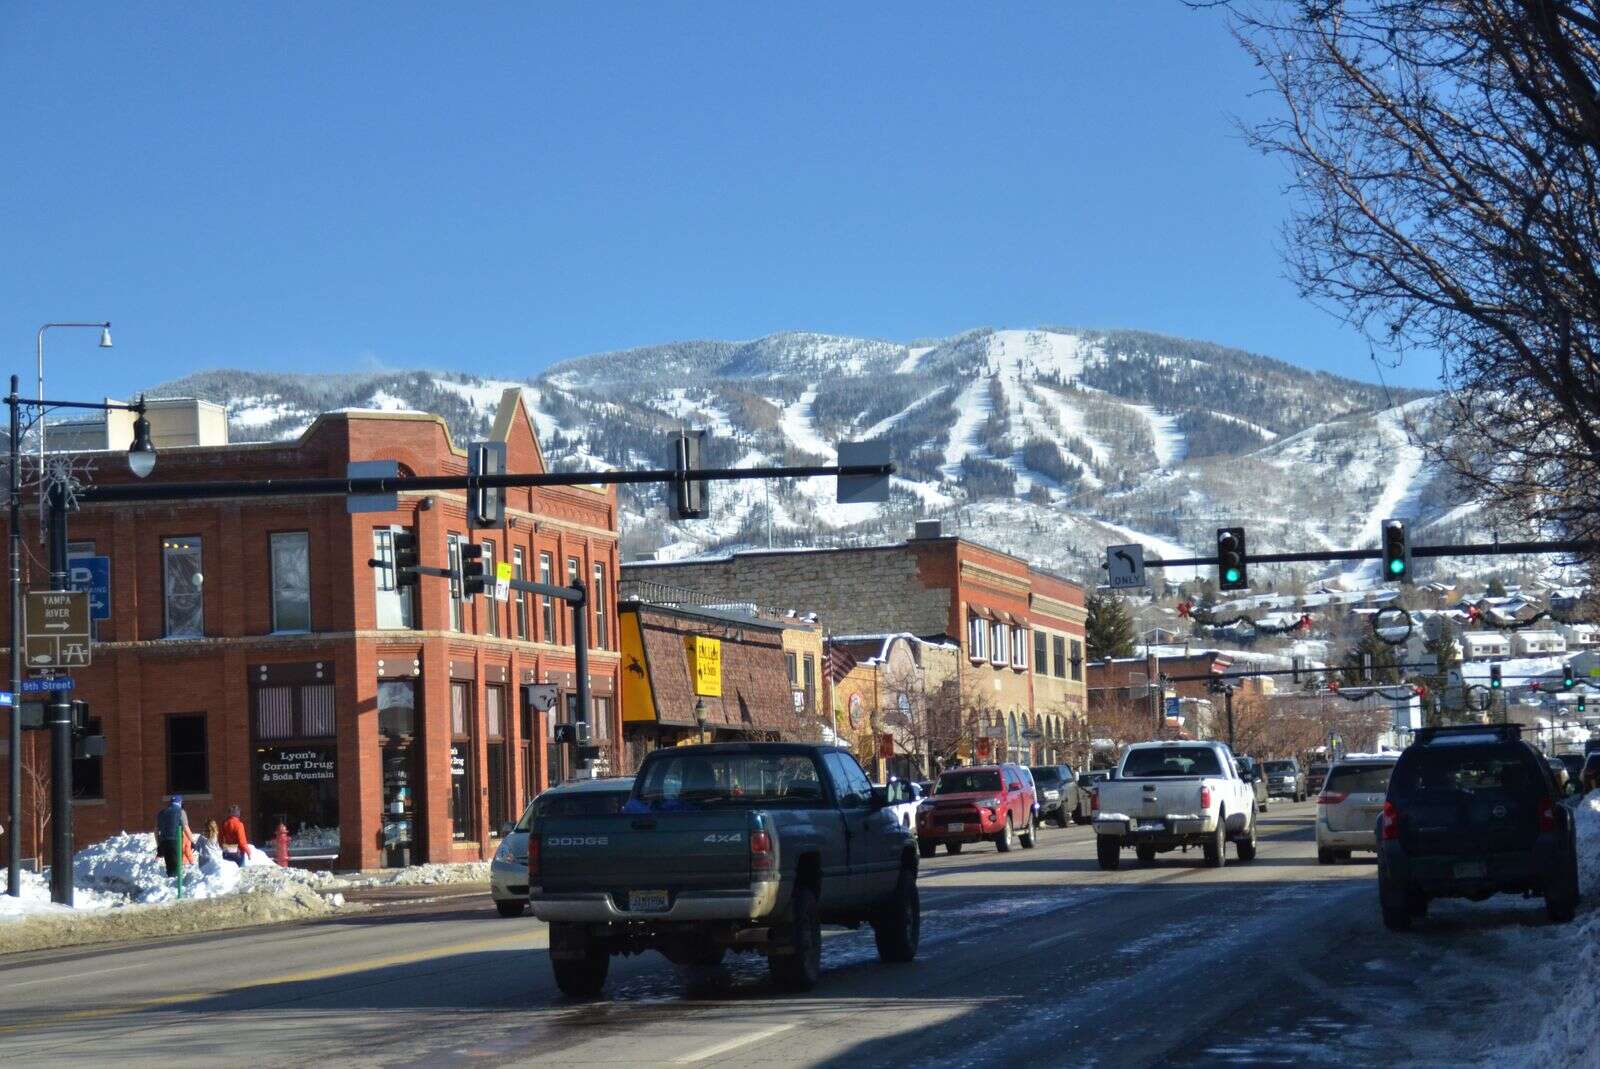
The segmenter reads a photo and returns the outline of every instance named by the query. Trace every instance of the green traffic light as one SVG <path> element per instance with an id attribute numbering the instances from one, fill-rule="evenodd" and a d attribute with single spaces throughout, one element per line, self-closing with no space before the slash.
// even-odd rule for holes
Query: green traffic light
<path id="1" fill-rule="evenodd" d="M 1398 559 L 1390 560 L 1389 567 L 1391 574 L 1398 575 L 1402 574 L 1405 569 L 1405 564 L 1403 560 Z"/>
<path id="2" fill-rule="evenodd" d="M 1238 569 L 1231 568 L 1226 571 L 1225 576 L 1226 581 L 1230 583 L 1234 583 L 1239 581 L 1240 575 Z"/>

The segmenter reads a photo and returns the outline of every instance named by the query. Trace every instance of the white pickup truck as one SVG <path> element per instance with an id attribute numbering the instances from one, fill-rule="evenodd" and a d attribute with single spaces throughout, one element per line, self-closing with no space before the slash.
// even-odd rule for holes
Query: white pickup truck
<path id="1" fill-rule="evenodd" d="M 1252 785 L 1239 777 L 1231 750 L 1220 742 L 1144 742 L 1129 747 L 1114 778 L 1099 783 L 1090 800 L 1100 869 L 1116 870 L 1122 849 L 1133 846 L 1140 861 L 1147 863 L 1159 852 L 1199 845 L 1207 866 L 1222 867 L 1228 839 L 1235 843 L 1240 861 L 1250 861 L 1256 856 L 1256 803 Z"/>

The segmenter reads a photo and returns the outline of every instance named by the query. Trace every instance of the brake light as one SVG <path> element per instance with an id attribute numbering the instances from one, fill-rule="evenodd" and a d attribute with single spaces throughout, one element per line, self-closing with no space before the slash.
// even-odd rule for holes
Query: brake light
<path id="1" fill-rule="evenodd" d="M 1383 805 L 1381 820 L 1381 838 L 1386 841 L 1391 841 L 1399 838 L 1398 811 L 1394 803 L 1386 800 Z"/>
<path id="2" fill-rule="evenodd" d="M 1211 791 L 1209 786 L 1202 785 L 1200 789 L 1200 807 L 1204 810 L 1208 810 L 1211 805 Z"/>
<path id="3" fill-rule="evenodd" d="M 1091 792 L 1090 797 L 1090 807 L 1091 813 L 1100 811 L 1100 797 L 1098 788 L 1094 788 Z"/>
<path id="4" fill-rule="evenodd" d="M 1336 805 L 1345 801 L 1348 796 L 1348 792 L 1339 792 L 1325 791 L 1317 797 L 1316 804 L 1321 805 Z"/>
<path id="5" fill-rule="evenodd" d="M 540 877 L 540 837 L 536 834 L 530 834 L 528 838 L 527 869 L 530 888 L 538 886 Z"/>
<path id="6" fill-rule="evenodd" d="M 1552 798 L 1548 796 L 1541 798 L 1539 808 L 1539 831 L 1544 832 L 1554 832 L 1556 829 L 1555 804 Z"/>
<path id="7" fill-rule="evenodd" d="M 774 861 L 771 838 L 768 832 L 761 829 L 757 829 L 749 835 L 749 845 L 752 871 L 770 871 L 773 867 Z"/>

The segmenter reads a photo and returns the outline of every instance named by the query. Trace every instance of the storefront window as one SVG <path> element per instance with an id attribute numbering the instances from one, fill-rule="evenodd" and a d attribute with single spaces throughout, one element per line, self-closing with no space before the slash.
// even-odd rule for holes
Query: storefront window
<path id="1" fill-rule="evenodd" d="M 505 735 L 506 689 L 499 686 L 490 686 L 485 689 L 485 715 L 488 799 L 491 826 L 497 833 L 502 823 L 515 820 L 517 815 L 510 810 L 508 752 Z"/>
<path id="2" fill-rule="evenodd" d="M 464 841 L 477 839 L 477 800 L 472 749 L 473 707 L 471 682 L 451 681 L 451 702 L 452 736 L 449 756 L 451 773 L 450 812 L 453 837 L 457 840 Z"/>
<path id="3" fill-rule="evenodd" d="M 410 863 L 417 807 L 413 784 L 415 780 L 415 684 L 411 679 L 381 680 L 378 686 L 379 738 L 382 760 L 382 838 L 385 866 L 402 866 Z"/>
<path id="4" fill-rule="evenodd" d="M 335 707 L 335 690 L 331 682 L 316 682 L 259 686 L 252 689 L 254 754 L 254 833 L 259 841 L 269 841 L 280 823 L 288 830 L 290 856 L 295 859 L 328 858 L 338 855 L 340 840 Z"/>

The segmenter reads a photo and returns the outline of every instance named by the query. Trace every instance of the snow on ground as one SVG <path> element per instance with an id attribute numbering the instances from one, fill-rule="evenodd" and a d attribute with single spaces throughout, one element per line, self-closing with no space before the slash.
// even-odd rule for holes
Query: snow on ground
<path id="1" fill-rule="evenodd" d="M 1279 435 L 1267 428 L 1237 416 L 1215 410 L 1208 410 L 1209 414 L 1217 418 L 1243 427 L 1261 436 L 1265 442 L 1270 442 L 1277 440 Z"/>
<path id="2" fill-rule="evenodd" d="M 276 395 L 265 397 L 240 399 L 229 404 L 227 418 L 230 425 L 245 428 L 261 427 L 298 412 L 298 408 L 279 402 Z"/>
<path id="3" fill-rule="evenodd" d="M 941 397 L 951 388 L 947 385 L 939 387 L 924 396 L 913 401 L 898 412 L 877 422 L 861 433 L 861 439 L 866 440 L 875 439 L 888 431 L 916 410 Z"/>
<path id="4" fill-rule="evenodd" d="M 479 380 L 464 382 L 441 378 L 436 378 L 433 383 L 438 389 L 456 394 L 464 399 L 477 411 L 487 416 L 492 416 L 497 409 L 501 398 L 506 389 L 525 389 L 525 383 L 503 380 Z"/>
<path id="5" fill-rule="evenodd" d="M 1148 558 L 1173 559 L 1186 559 L 1202 555 L 1181 545 L 1101 519 L 1095 519 L 1095 523 L 1114 534 L 1126 539 L 1128 543 L 1136 543 L 1144 546 Z M 1191 581 L 1200 577 L 1202 570 L 1194 568 L 1168 568 L 1164 569 L 1153 569 L 1148 572 L 1153 587 L 1163 575 L 1169 582 L 1178 583 Z"/>
<path id="6" fill-rule="evenodd" d="M 936 347 L 933 346 L 909 348 L 906 356 L 895 369 L 896 374 L 910 374 L 916 371 L 922 359 Z"/>
<path id="7" fill-rule="evenodd" d="M 981 377 L 972 379 L 953 402 L 958 417 L 949 432 L 944 453 L 945 462 L 941 469 L 942 474 L 951 479 L 959 478 L 961 463 L 966 457 L 977 452 L 976 433 L 992 411 L 987 380 Z"/>
<path id="8" fill-rule="evenodd" d="M 1084 443 L 1091 451 L 1095 464 L 1104 465 L 1110 462 L 1111 450 L 1088 431 L 1082 411 L 1072 404 L 1059 393 L 1046 387 L 1036 387 L 1034 393 L 1053 409 L 1064 432 Z"/>
<path id="9" fill-rule="evenodd" d="M 702 389 L 695 391 L 696 396 L 691 398 L 689 388 L 672 388 L 649 403 L 664 413 L 686 421 L 694 428 L 708 431 L 714 436 L 730 438 L 738 435 L 726 409 L 715 404 L 710 392 Z"/>
<path id="10" fill-rule="evenodd" d="M 1158 466 L 1164 468 L 1170 467 L 1186 457 L 1188 447 L 1185 438 L 1176 426 L 1176 417 L 1158 412 L 1151 406 L 1129 404 L 1128 408 L 1139 413 L 1147 421 L 1153 439 Z"/>
<path id="11" fill-rule="evenodd" d="M 814 386 L 803 392 L 797 401 L 784 407 L 780 420 L 780 428 L 789 441 L 797 448 L 807 453 L 827 458 L 826 463 L 836 463 L 836 450 L 816 432 L 813 421 L 813 407 L 818 391 Z"/>
<path id="12" fill-rule="evenodd" d="M 1423 450 L 1413 442 L 1404 422 L 1408 409 L 1432 399 L 1416 402 L 1380 413 L 1374 419 L 1375 426 L 1389 443 L 1389 448 L 1384 451 L 1385 462 L 1390 471 L 1382 490 L 1370 511 L 1358 528 L 1358 537 L 1362 544 L 1376 544 L 1379 536 L 1379 525 L 1386 518 L 1413 518 L 1417 511 L 1419 498 L 1428 476 Z M 1376 579 L 1380 564 L 1375 561 L 1365 561 L 1352 565 L 1345 575 L 1366 575 Z"/>

